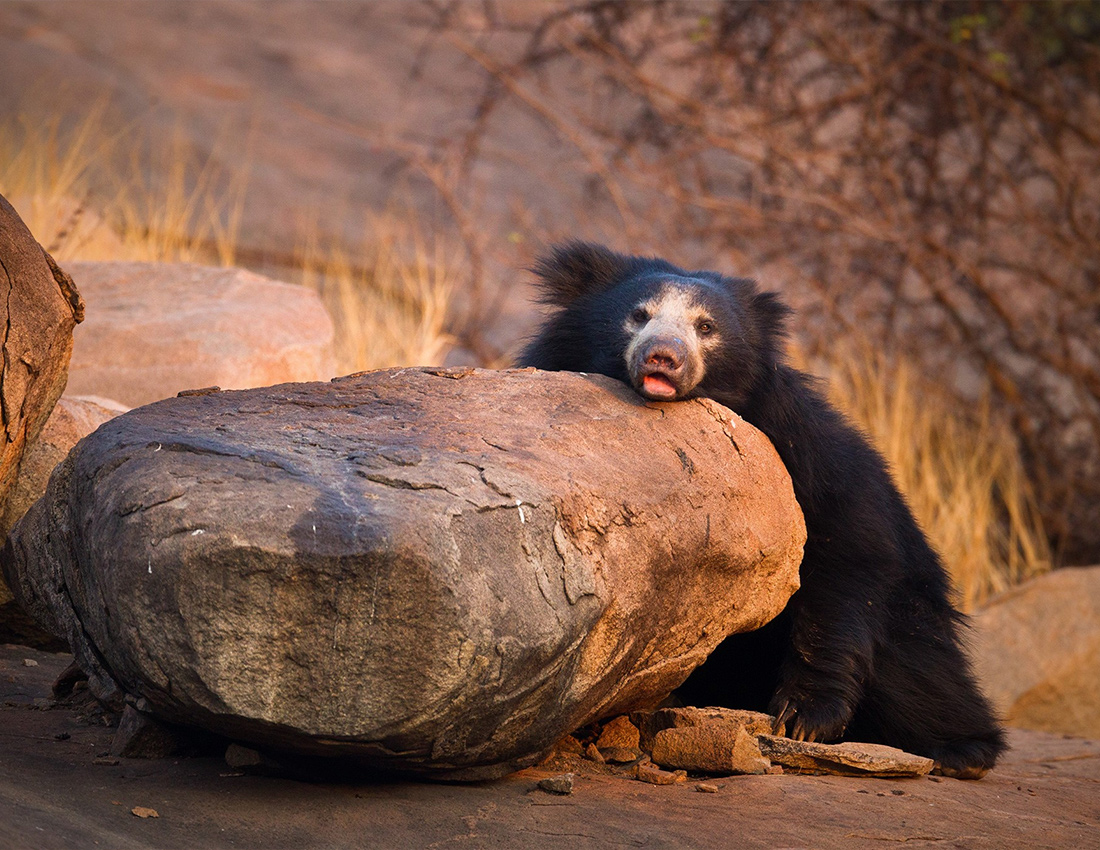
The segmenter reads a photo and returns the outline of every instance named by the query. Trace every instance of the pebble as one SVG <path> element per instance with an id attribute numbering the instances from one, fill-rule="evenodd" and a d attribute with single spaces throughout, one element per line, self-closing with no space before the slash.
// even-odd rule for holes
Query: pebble
<path id="1" fill-rule="evenodd" d="M 656 785 L 670 785 L 685 782 L 687 778 L 686 771 L 682 770 L 671 771 L 666 771 L 651 765 L 639 765 L 636 771 L 635 775 L 638 780 Z"/>
<path id="2" fill-rule="evenodd" d="M 571 773 L 565 773 L 554 776 L 545 778 L 537 782 L 537 787 L 541 790 L 551 793 L 561 795 L 570 795 L 573 793 L 575 774 Z"/>
<path id="3" fill-rule="evenodd" d="M 719 787 L 713 783 L 701 782 L 694 786 L 694 791 L 705 793 L 717 793 Z"/>
<path id="4" fill-rule="evenodd" d="M 637 748 L 615 747 L 610 747 L 606 748 L 598 748 L 605 762 L 616 764 L 623 764 L 636 761 L 641 756 L 641 752 Z"/>

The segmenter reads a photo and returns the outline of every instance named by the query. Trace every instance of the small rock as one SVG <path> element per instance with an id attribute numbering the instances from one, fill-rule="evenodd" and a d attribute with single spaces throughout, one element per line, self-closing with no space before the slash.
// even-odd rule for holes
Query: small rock
<path id="1" fill-rule="evenodd" d="M 716 707 L 701 708 L 688 706 L 673 708 L 664 708 L 648 711 L 633 712 L 629 717 L 640 731 L 640 748 L 650 752 L 656 734 L 663 729 L 690 727 L 718 724 L 723 724 L 732 730 L 738 728 L 743 728 L 751 735 L 772 734 L 775 718 L 769 715 L 757 712 Z"/>
<path id="2" fill-rule="evenodd" d="M 231 768 L 257 774 L 271 774 L 283 772 L 284 767 L 281 763 L 254 749 L 234 743 L 228 746 L 224 758 L 226 764 Z"/>
<path id="3" fill-rule="evenodd" d="M 145 819 L 152 818 L 159 818 L 159 813 L 154 809 L 140 806 L 136 806 L 131 809 L 131 814 L 139 818 Z"/>
<path id="4" fill-rule="evenodd" d="M 640 734 L 638 729 L 625 715 L 617 717 L 605 724 L 596 742 L 596 746 L 601 750 L 612 748 L 640 748 Z"/>
<path id="5" fill-rule="evenodd" d="M 120 759 L 108 756 L 101 756 L 96 758 L 92 761 L 94 765 L 116 766 L 120 764 Z"/>
<path id="6" fill-rule="evenodd" d="M 667 771 L 651 765 L 639 765 L 636 770 L 635 777 L 641 781 L 656 785 L 671 785 L 686 781 L 687 777 L 686 771 L 682 770 L 672 771 Z"/>
<path id="7" fill-rule="evenodd" d="M 695 785 L 694 790 L 703 793 L 717 793 L 719 787 L 713 783 L 701 782 Z"/>
<path id="8" fill-rule="evenodd" d="M 575 774 L 571 773 L 565 773 L 554 776 L 545 778 L 539 781 L 537 785 L 538 788 L 549 793 L 560 795 L 570 795 L 573 793 Z"/>
<path id="9" fill-rule="evenodd" d="M 590 760 L 599 764 L 605 764 L 606 760 L 594 743 L 589 743 L 584 752 L 585 757 Z"/>
<path id="10" fill-rule="evenodd" d="M 635 748 L 616 747 L 601 748 L 597 747 L 605 762 L 615 764 L 622 764 L 634 762 L 642 755 L 641 751 Z"/>
<path id="11" fill-rule="evenodd" d="M 655 735 L 651 754 L 654 761 L 662 766 L 718 774 L 765 774 L 770 766 L 769 760 L 763 757 L 755 736 L 749 734 L 744 728 L 722 722 L 698 726 L 663 729 Z"/>
<path id="12" fill-rule="evenodd" d="M 572 735 L 567 735 L 559 740 L 555 746 L 554 751 L 561 754 L 573 754 L 580 755 L 584 753 L 584 748 L 580 742 Z"/>
<path id="13" fill-rule="evenodd" d="M 40 665 L 36 660 L 28 658 L 24 658 L 22 662 L 23 666 L 28 667 L 36 667 Z"/>
<path id="14" fill-rule="evenodd" d="M 182 744 L 180 737 L 173 729 L 126 704 L 110 749 L 112 755 L 130 758 L 143 758 L 150 759 L 165 758 L 179 751 Z"/>
<path id="15" fill-rule="evenodd" d="M 762 754 L 774 762 L 798 771 L 847 775 L 889 777 L 923 776 L 933 768 L 933 760 L 882 745 L 853 742 L 832 745 L 810 742 L 802 742 L 770 735 L 759 735 L 758 740 Z"/>

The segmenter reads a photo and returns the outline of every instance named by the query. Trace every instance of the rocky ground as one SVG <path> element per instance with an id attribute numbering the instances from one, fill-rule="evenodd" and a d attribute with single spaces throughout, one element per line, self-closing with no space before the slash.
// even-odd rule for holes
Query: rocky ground
<path id="1" fill-rule="evenodd" d="M 83 847 L 139 848 L 250 847 L 277 848 L 373 847 L 411 848 L 492 847 L 803 848 L 913 846 L 981 848 L 1093 847 L 1100 827 L 1100 742 L 1033 732 L 1013 731 L 1011 751 L 1001 766 L 979 782 L 964 782 L 937 777 L 895 780 L 824 776 L 767 775 L 717 778 L 715 793 L 697 792 L 695 781 L 660 787 L 617 776 L 578 775 L 572 795 L 558 796 L 538 789 L 537 782 L 552 772 L 533 768 L 491 783 L 463 785 L 369 779 L 309 782 L 242 773 L 217 756 L 155 760 L 115 759 L 107 755 L 114 731 L 71 705 L 52 705 L 49 688 L 70 658 L 9 645 L 0 648 L 0 846 L 14 850 Z"/>

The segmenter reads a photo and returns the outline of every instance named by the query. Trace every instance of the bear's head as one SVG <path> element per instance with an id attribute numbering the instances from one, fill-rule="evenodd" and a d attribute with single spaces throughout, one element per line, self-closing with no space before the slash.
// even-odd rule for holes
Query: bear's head
<path id="1" fill-rule="evenodd" d="M 711 271 L 687 271 L 660 259 L 622 255 L 590 243 L 572 242 L 556 247 L 533 267 L 539 279 L 543 301 L 555 308 L 523 356 L 522 363 L 546 368 L 598 372 L 627 382 L 648 400 L 669 401 L 698 396 L 712 397 L 732 408 L 743 403 L 780 359 L 785 316 L 790 312 L 773 293 L 761 292 L 752 280 L 728 277 Z"/>

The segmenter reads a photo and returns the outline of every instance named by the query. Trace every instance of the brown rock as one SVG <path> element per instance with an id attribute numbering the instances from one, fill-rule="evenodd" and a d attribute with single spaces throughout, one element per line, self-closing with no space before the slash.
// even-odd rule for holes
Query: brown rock
<path id="1" fill-rule="evenodd" d="M 690 727 L 716 724 L 725 725 L 729 730 L 729 734 L 734 735 L 737 728 L 744 728 L 750 735 L 771 734 L 773 730 L 774 717 L 758 712 L 720 707 L 697 708 L 689 706 L 632 712 L 630 718 L 640 731 L 640 747 L 646 751 L 651 751 L 656 734 L 664 729 Z"/>
<path id="2" fill-rule="evenodd" d="M 979 679 L 998 712 L 1010 725 L 1088 737 L 1100 737 L 1100 566 L 1057 570 L 1002 594 L 972 618 L 973 661 Z"/>
<path id="3" fill-rule="evenodd" d="M 922 776 L 930 772 L 933 766 L 932 759 L 911 754 L 888 746 L 854 742 L 835 744 L 796 741 L 792 739 L 761 734 L 758 738 L 762 755 L 786 768 L 792 768 L 799 772 L 882 777 L 911 777 Z"/>
<path id="4" fill-rule="evenodd" d="M 80 438 L 95 430 L 98 425 L 126 410 L 122 405 L 107 399 L 63 395 L 58 401 L 38 436 L 24 454 L 18 475 L 0 511 L 0 536 L 5 536 L 11 527 L 44 492 L 51 472 Z M 0 642 L 14 642 L 35 647 L 60 650 L 66 647 L 65 641 L 47 633 L 9 598 L 0 604 Z M 0 596 L 8 591 L 0 580 Z"/>
<path id="5" fill-rule="evenodd" d="M 332 321 L 317 295 L 307 288 L 276 281 L 240 269 L 207 267 L 192 264 L 75 262 L 69 265 L 88 302 L 88 319 L 76 335 L 69 380 L 70 394 L 104 396 L 134 407 L 199 387 L 243 388 L 264 386 L 287 381 L 327 380 L 334 373 Z"/>
<path id="6" fill-rule="evenodd" d="M 584 748 L 580 742 L 573 735 L 566 735 L 555 744 L 554 751 L 563 754 L 567 754 L 580 755 L 584 753 Z"/>
<path id="7" fill-rule="evenodd" d="M 79 440 L 93 431 L 104 422 L 128 410 L 128 408 L 110 399 L 94 397 L 63 395 L 58 401 L 37 438 L 24 455 L 19 475 L 0 516 L 0 531 L 5 535 L 31 504 L 44 494 L 50 473 Z"/>
<path id="8" fill-rule="evenodd" d="M 584 752 L 584 757 L 598 764 L 605 764 L 606 760 L 594 743 L 589 743 Z"/>
<path id="9" fill-rule="evenodd" d="M 655 785 L 671 785 L 685 782 L 687 778 L 686 772 L 682 770 L 672 771 L 667 771 L 651 765 L 639 765 L 635 772 L 635 776 L 638 780 Z"/>
<path id="10" fill-rule="evenodd" d="M 627 716 L 622 715 L 609 721 L 604 725 L 595 745 L 601 750 L 614 747 L 638 749 L 639 745 L 639 732 Z"/>
<path id="11" fill-rule="evenodd" d="M 704 725 L 664 729 L 656 734 L 651 754 L 654 762 L 666 768 L 680 768 L 691 771 L 718 774 L 766 774 L 771 762 L 763 757 L 755 735 L 750 734 L 742 727 L 724 723 L 712 723 Z"/>
<path id="12" fill-rule="evenodd" d="M 599 748 L 600 754 L 606 763 L 617 764 L 629 764 L 639 759 L 642 755 L 641 751 L 636 748 L 622 747 Z"/>
<path id="13" fill-rule="evenodd" d="M 116 417 L 78 445 L 53 475 L 45 497 L 16 525 L 0 558 L 24 605 L 70 640 L 94 693 L 114 704 L 125 694 L 147 698 L 151 713 L 169 722 L 200 726 L 258 747 L 355 758 L 374 765 L 462 778 L 485 778 L 535 763 L 564 735 L 592 720 L 658 702 L 730 632 L 757 627 L 781 609 L 796 584 L 804 530 L 786 473 L 765 437 L 711 401 L 649 406 L 625 386 L 601 377 L 522 370 L 462 374 L 406 368 L 335 381 L 169 399 Z"/>
<path id="14" fill-rule="evenodd" d="M 3 355 L 0 370 L 0 506 L 5 506 L 17 479 L 25 451 L 36 439 L 65 387 L 74 327 L 83 318 L 83 304 L 69 276 L 59 268 L 36 241 L 10 204 L 0 196 L 0 325 L 4 330 L 0 346 Z M 12 599 L 6 588 L 0 583 L 0 604 Z"/>

